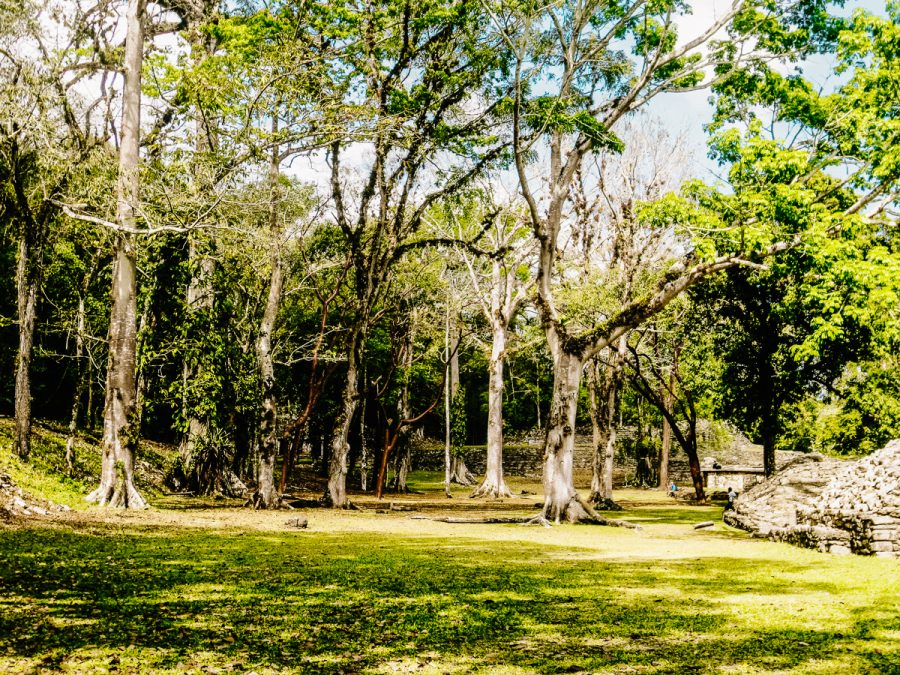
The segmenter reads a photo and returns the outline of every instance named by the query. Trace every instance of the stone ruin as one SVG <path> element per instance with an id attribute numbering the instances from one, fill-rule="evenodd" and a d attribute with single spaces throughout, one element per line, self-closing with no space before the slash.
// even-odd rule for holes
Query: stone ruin
<path id="1" fill-rule="evenodd" d="M 770 479 L 753 487 L 736 499 L 734 511 L 726 511 L 724 518 L 727 524 L 747 530 L 756 535 L 837 554 L 853 553 L 883 557 L 900 557 L 900 440 L 894 440 L 881 450 L 856 461 L 842 461 L 815 454 L 803 455 L 787 465 Z"/>
<path id="2" fill-rule="evenodd" d="M 47 500 L 38 500 L 18 486 L 7 474 L 0 472 L 0 523 L 7 523 L 19 517 L 38 516 L 47 516 L 54 512 L 70 511 L 70 507 Z"/>

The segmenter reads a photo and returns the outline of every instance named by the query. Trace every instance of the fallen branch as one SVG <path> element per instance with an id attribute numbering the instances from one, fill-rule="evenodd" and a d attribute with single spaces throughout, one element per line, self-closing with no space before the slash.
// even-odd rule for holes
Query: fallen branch
<path id="1" fill-rule="evenodd" d="M 507 524 L 538 525 L 546 527 L 550 527 L 552 523 L 540 514 L 532 517 L 496 517 L 474 518 L 446 517 L 411 516 L 411 519 L 429 520 L 454 524 Z M 579 520 L 578 523 L 614 527 L 621 527 L 638 531 L 642 529 L 639 525 L 622 520 L 593 517 L 592 518 Z"/>
<path id="2" fill-rule="evenodd" d="M 526 524 L 531 519 L 524 517 L 496 517 L 474 518 L 444 517 L 411 516 L 410 519 L 417 519 L 456 524 Z"/>

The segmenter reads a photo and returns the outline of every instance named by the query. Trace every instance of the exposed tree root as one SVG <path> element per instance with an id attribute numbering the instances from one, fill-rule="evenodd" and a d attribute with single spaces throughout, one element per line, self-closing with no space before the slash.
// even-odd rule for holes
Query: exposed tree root
<path id="1" fill-rule="evenodd" d="M 513 496 L 505 481 L 497 481 L 485 479 L 470 495 L 470 498 L 496 499 L 513 498 Z"/>
<path id="2" fill-rule="evenodd" d="M 443 517 L 411 516 L 410 519 L 426 520 L 456 524 L 528 524 L 534 519 L 523 517 L 495 517 L 477 518 Z"/>
<path id="3" fill-rule="evenodd" d="M 640 530 L 640 526 L 623 520 L 602 518 L 591 505 L 582 499 L 579 495 L 575 494 L 571 498 L 568 503 L 561 507 L 545 503 L 540 517 L 554 521 L 558 524 L 563 521 L 571 523 L 578 523 L 626 528 Z"/>
<path id="4" fill-rule="evenodd" d="M 255 510 L 276 509 L 280 508 L 282 505 L 282 500 L 281 496 L 270 496 L 268 497 L 258 490 L 255 490 L 244 504 L 245 507 L 250 506 Z"/>
<path id="5" fill-rule="evenodd" d="M 88 502 L 95 503 L 101 507 L 114 508 L 145 509 L 149 506 L 137 490 L 132 481 L 123 476 L 119 476 L 113 484 L 104 485 L 103 483 L 85 498 Z"/>
<path id="6" fill-rule="evenodd" d="M 611 499 L 603 497 L 598 494 L 592 495 L 589 501 L 594 510 L 607 511 L 622 511 L 623 508 Z"/>
<path id="7" fill-rule="evenodd" d="M 491 517 L 479 518 L 443 517 L 411 516 L 410 519 L 427 520 L 456 524 L 519 524 L 527 526 L 533 526 L 552 527 L 552 522 L 542 513 L 532 517 Z M 585 524 L 632 529 L 637 531 L 641 530 L 640 526 L 623 520 L 601 518 L 595 514 L 594 516 L 582 518 L 576 521 L 569 521 Z"/>
<path id="8" fill-rule="evenodd" d="M 523 525 L 530 526 L 540 526 L 548 528 L 552 526 L 550 521 L 546 519 L 542 513 L 535 516 L 527 519 L 522 522 Z"/>
<path id="9" fill-rule="evenodd" d="M 468 487 L 474 484 L 477 480 L 475 476 L 467 467 L 462 457 L 453 457 L 451 460 L 451 470 L 450 481 L 452 483 Z"/>

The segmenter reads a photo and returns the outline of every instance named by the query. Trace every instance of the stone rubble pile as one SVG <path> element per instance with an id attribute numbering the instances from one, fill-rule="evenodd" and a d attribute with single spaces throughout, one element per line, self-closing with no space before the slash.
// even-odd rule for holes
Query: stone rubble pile
<path id="1" fill-rule="evenodd" d="M 900 440 L 895 440 L 879 451 L 859 460 L 847 462 L 811 455 L 802 457 L 768 480 L 754 487 L 736 500 L 735 509 L 725 514 L 726 523 L 752 532 L 756 535 L 837 554 L 853 553 L 883 557 L 900 557 Z"/>
<path id="2" fill-rule="evenodd" d="M 816 501 L 815 508 L 823 510 L 873 512 L 900 512 L 900 440 L 894 440 L 881 450 L 859 460 L 848 464 L 834 477 Z"/>
<path id="3" fill-rule="evenodd" d="M 54 512 L 70 511 L 70 507 L 47 500 L 37 500 L 16 485 L 9 475 L 0 472 L 0 519 L 7 520 L 19 516 L 47 516 Z"/>

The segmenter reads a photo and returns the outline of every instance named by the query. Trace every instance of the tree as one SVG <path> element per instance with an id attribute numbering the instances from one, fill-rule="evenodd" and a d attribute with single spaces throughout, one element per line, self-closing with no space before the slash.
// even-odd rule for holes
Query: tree
<path id="1" fill-rule="evenodd" d="M 58 52 L 46 46 L 40 22 L 53 22 L 53 7 L 41 8 L 27 2 L 20 13 L 4 18 L 4 27 L 0 36 L 0 101 L 5 112 L 0 132 L 0 218 L 13 226 L 18 241 L 16 279 L 18 346 L 16 353 L 15 400 L 16 433 L 14 447 L 20 457 L 26 460 L 30 451 L 32 387 L 31 370 L 38 300 L 45 264 L 45 254 L 51 227 L 61 216 L 58 202 L 83 173 L 82 166 L 88 164 L 94 155 L 102 150 L 105 139 L 104 131 L 96 128 L 98 118 L 109 114 L 108 103 L 100 96 L 82 109 L 72 88 L 69 73 L 92 65 L 78 52 L 87 46 L 85 31 L 74 30 L 69 50 Z M 84 19 L 76 17 L 76 24 Z"/>
<path id="2" fill-rule="evenodd" d="M 385 296 L 394 264 L 410 251 L 429 244 L 418 236 L 425 213 L 441 200 L 459 191 L 496 161 L 503 149 L 490 125 L 497 112 L 498 100 L 479 97 L 497 67 L 503 52 L 483 34 L 481 8 L 471 2 L 413 3 L 389 1 L 361 5 L 349 1 L 327 9 L 335 22 L 322 28 L 346 46 L 345 62 L 351 66 L 341 76 L 337 93 L 341 102 L 324 124 L 347 129 L 343 138 L 332 141 L 327 154 L 331 169 L 331 201 L 334 205 L 334 220 L 342 232 L 353 267 L 352 317 L 347 328 L 345 347 L 346 361 L 341 408 L 335 421 L 331 444 L 327 499 L 336 507 L 347 506 L 346 479 L 349 466 L 349 432 L 360 401 L 359 378 L 365 340 L 372 323 L 374 309 Z M 352 190 L 342 161 L 350 141 L 363 144 L 371 153 L 355 200 L 351 199 Z M 443 176 L 427 175 L 429 165 L 437 161 L 449 168 Z"/>
<path id="3" fill-rule="evenodd" d="M 640 340 L 635 340 L 636 344 L 628 345 L 628 353 L 625 359 L 631 374 L 631 383 L 644 399 L 657 409 L 664 419 L 667 428 L 687 456 L 692 483 L 697 501 L 704 502 L 706 498 L 698 451 L 697 423 L 698 419 L 696 396 L 691 382 L 681 371 L 682 362 L 681 353 L 685 346 L 686 337 L 691 331 L 682 327 L 691 320 L 684 321 L 688 314 L 682 307 L 681 313 L 669 318 L 674 330 L 670 330 L 668 335 L 661 335 L 663 326 L 659 325 L 645 332 L 654 343 L 651 349 L 641 349 Z M 701 368 L 702 359 L 690 364 L 695 368 Z M 669 342 L 668 349 L 659 344 L 664 341 Z M 702 336 L 698 343 L 703 344 Z"/>
<path id="4" fill-rule="evenodd" d="M 675 23 L 678 14 L 688 9 L 682 2 L 646 3 L 638 0 L 622 4 L 581 0 L 532 9 L 527 7 L 494 16 L 515 57 L 512 129 L 516 171 L 540 249 L 537 282 L 538 308 L 554 360 L 554 388 L 545 444 L 544 482 L 545 502 L 540 519 L 575 521 L 596 518 L 574 488 L 572 466 L 575 421 L 583 364 L 659 311 L 699 279 L 740 263 L 745 250 L 704 258 L 690 257 L 671 268 L 652 289 L 586 330 L 571 330 L 554 298 L 560 236 L 574 180 L 588 155 L 622 151 L 622 143 L 611 130 L 622 118 L 661 93 L 702 87 L 707 67 L 722 79 L 748 59 L 782 50 L 784 42 L 808 31 L 793 26 L 821 12 L 821 7 L 797 9 L 777 3 L 738 2 L 693 39 L 679 45 Z M 537 143 L 547 138 L 548 169 L 543 203 L 527 171 Z M 729 41 L 714 41 L 714 35 L 727 27 L 731 33 Z M 538 80 L 542 95 L 533 95 Z M 758 39 L 757 33 L 774 39 Z"/>
<path id="5" fill-rule="evenodd" d="M 137 328 L 135 234 L 138 230 L 137 219 L 140 182 L 139 170 L 140 114 L 145 11 L 146 7 L 144 0 L 128 0 L 122 103 L 122 120 L 120 136 L 116 218 L 117 232 L 114 247 L 113 278 L 103 442 L 103 460 L 99 487 L 87 497 L 102 506 L 133 508 L 144 508 L 147 504 L 134 485 L 134 452 L 138 443 L 140 430 L 135 424 L 136 332 Z"/>
<path id="6" fill-rule="evenodd" d="M 478 246 L 484 253 L 480 256 L 464 247 L 457 250 L 465 265 L 479 307 L 491 330 L 490 356 L 488 363 L 488 406 L 486 466 L 484 479 L 472 493 L 471 497 L 502 498 L 512 496 L 503 476 L 503 409 L 504 367 L 511 324 L 516 314 L 527 298 L 530 290 L 528 259 L 534 253 L 528 230 L 521 213 L 521 205 L 511 204 L 505 207 L 494 206 L 492 197 L 485 197 L 483 206 L 479 201 L 474 201 L 464 213 L 450 215 L 455 225 L 455 236 L 462 241 L 473 238 L 475 227 L 483 229 L 484 235 Z"/>
<path id="7" fill-rule="evenodd" d="M 577 247 L 582 279 L 578 286 L 569 281 L 564 296 L 570 321 L 581 312 L 585 325 L 590 325 L 596 316 L 611 316 L 618 309 L 651 290 L 653 282 L 676 255 L 677 245 L 674 230 L 664 227 L 649 227 L 639 216 L 640 204 L 660 199 L 667 193 L 678 190 L 686 179 L 690 161 L 684 138 L 668 133 L 658 120 L 640 117 L 622 125 L 625 147 L 621 154 L 597 158 L 590 172 L 579 172 L 573 185 L 572 207 L 574 220 L 573 235 Z M 590 503 L 603 508 L 616 508 L 612 498 L 614 454 L 617 433 L 616 424 L 623 377 L 624 360 L 628 337 L 623 335 L 616 344 L 606 349 L 607 357 L 602 365 L 596 356 L 588 371 L 594 454 Z"/>

